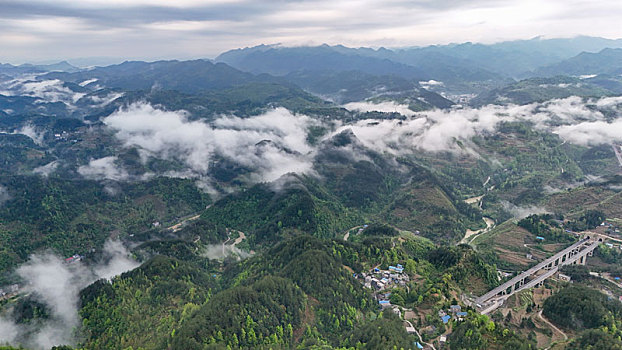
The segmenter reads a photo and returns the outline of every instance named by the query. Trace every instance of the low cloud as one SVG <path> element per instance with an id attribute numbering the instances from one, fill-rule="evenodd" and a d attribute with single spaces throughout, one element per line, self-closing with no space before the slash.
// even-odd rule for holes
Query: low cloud
<path id="1" fill-rule="evenodd" d="M 15 342 L 19 334 L 19 329 L 17 325 L 13 322 L 9 320 L 4 319 L 0 316 L 0 344 L 5 343 L 11 344 Z"/>
<path id="2" fill-rule="evenodd" d="M 190 121 L 184 111 L 163 111 L 146 104 L 134 104 L 109 116 L 102 121 L 116 132 L 116 136 L 128 147 L 138 147 L 141 153 L 153 157 L 180 160 L 192 171 L 194 177 L 204 177 L 209 173 L 211 161 L 218 157 L 222 157 L 252 170 L 250 181 L 271 181 L 289 172 L 307 173 L 312 171 L 311 155 L 313 148 L 306 142 L 307 128 L 315 122 L 305 115 L 295 115 L 282 108 L 271 110 L 262 115 L 248 118 L 225 116 L 215 120 L 210 124 L 203 121 Z"/>
<path id="3" fill-rule="evenodd" d="M 42 166 L 37 167 L 33 169 L 33 173 L 40 175 L 44 177 L 47 177 L 57 169 L 60 163 L 59 161 L 53 161 L 49 163 Z"/>
<path id="4" fill-rule="evenodd" d="M 119 275 L 124 272 L 131 270 L 139 266 L 139 263 L 132 259 L 124 245 L 119 240 L 107 240 L 104 245 L 104 262 L 94 267 L 93 270 L 95 274 L 98 278 L 110 279 L 115 276 Z"/>
<path id="5" fill-rule="evenodd" d="M 205 247 L 200 255 L 209 259 L 218 260 L 222 260 L 227 257 L 232 256 L 236 257 L 239 259 L 244 259 L 250 257 L 251 255 L 250 253 L 243 251 L 235 246 L 231 245 L 214 244 L 210 244 Z"/>
<path id="6" fill-rule="evenodd" d="M 0 207 L 2 207 L 5 203 L 11 199 L 11 197 L 9 193 L 7 188 L 1 185 L 0 186 Z"/>
<path id="7" fill-rule="evenodd" d="M 434 80 L 431 80 L 427 81 L 419 81 L 419 85 L 426 89 L 429 89 L 437 87 L 443 87 L 445 84 L 443 82 Z"/>
<path id="8" fill-rule="evenodd" d="M 89 79 L 79 83 L 78 85 L 82 86 L 83 87 L 87 86 L 88 85 L 97 81 L 99 80 L 96 78 L 92 78 L 94 79 Z"/>
<path id="9" fill-rule="evenodd" d="M 557 134 L 564 139 L 572 143 L 584 146 L 591 146 L 605 144 L 609 144 L 613 142 L 618 142 L 622 141 L 622 117 L 612 122 L 600 121 L 587 122 L 571 125 L 565 125 L 554 129 L 553 132 Z"/>
<path id="10" fill-rule="evenodd" d="M 333 135 L 350 128 L 364 145 L 377 151 L 395 154 L 411 153 L 418 150 L 433 152 L 449 151 L 477 155 L 476 147 L 469 142 L 473 136 L 496 132 L 499 123 L 522 121 L 532 123 L 536 129 L 558 134 L 564 140 L 578 145 L 589 146 L 622 141 L 622 117 L 608 118 L 599 108 L 607 108 L 619 112 L 622 105 L 622 98 L 607 98 L 585 101 L 577 96 L 568 98 L 521 106 L 513 105 L 502 106 L 490 105 L 476 109 L 470 108 L 446 110 L 437 110 L 415 113 L 405 120 L 364 120 L 348 125 L 344 125 L 335 131 Z"/>
<path id="11" fill-rule="evenodd" d="M 112 92 L 102 96 L 95 95 L 91 95 L 84 99 L 88 99 L 95 104 L 91 107 L 103 107 L 120 98 L 125 94 L 118 92 Z"/>
<path id="12" fill-rule="evenodd" d="M 42 320 L 39 325 L 25 325 L 17 324 L 8 318 L 0 318 L 0 343 L 5 342 L 24 345 L 28 347 L 39 349 L 48 349 L 55 345 L 66 344 L 74 344 L 76 340 L 74 330 L 80 323 L 78 313 L 79 291 L 100 278 L 109 278 L 138 266 L 137 262 L 131 260 L 127 251 L 119 241 L 107 241 L 104 247 L 104 260 L 91 267 L 85 265 L 80 261 L 68 263 L 61 258 L 50 253 L 31 256 L 29 261 L 17 269 L 17 273 L 24 282 L 22 292 L 30 293 L 31 297 L 42 303 L 48 308 L 50 315 L 49 319 Z"/>
<path id="13" fill-rule="evenodd" d="M 40 146 L 43 145 L 43 141 L 45 134 L 44 132 L 40 132 L 33 126 L 28 124 L 23 126 L 19 129 L 13 132 L 13 134 L 21 134 L 27 136 L 32 139 L 34 143 Z"/>
<path id="14" fill-rule="evenodd" d="M 622 103 L 622 96 L 617 96 L 613 97 L 605 97 L 598 100 L 595 104 L 597 107 L 602 108 L 612 108 L 619 107 Z"/>
<path id="15" fill-rule="evenodd" d="M 431 152 L 446 151 L 464 151 L 455 141 L 460 140 L 466 141 L 476 134 L 494 131 L 498 123 L 505 119 L 502 112 L 506 112 L 508 108 L 499 106 L 490 106 L 480 109 L 469 109 L 445 111 L 441 110 L 434 110 L 423 113 L 418 113 L 406 120 L 367 120 L 359 121 L 354 124 L 343 126 L 335 132 L 339 133 L 350 128 L 364 145 L 377 151 L 398 154 L 411 153 L 417 149 Z M 513 108 L 520 110 L 521 106 Z"/>
<path id="16" fill-rule="evenodd" d="M 522 219 L 531 215 L 536 214 L 541 214 L 550 213 L 545 208 L 537 206 L 518 206 L 510 202 L 506 201 L 501 201 L 503 208 L 508 212 L 516 219 Z"/>
<path id="17" fill-rule="evenodd" d="M 86 165 L 81 166 L 77 169 L 78 173 L 88 179 L 100 180 L 104 179 L 108 180 L 121 181 L 129 179 L 129 175 L 125 169 L 115 164 L 118 158 L 113 156 L 97 159 L 93 159 Z"/>
<path id="18" fill-rule="evenodd" d="M 262 115 L 246 118 L 223 116 L 212 121 L 194 120 L 184 111 L 164 111 L 143 103 L 137 103 L 115 112 L 102 120 L 125 146 L 137 148 L 143 162 L 148 162 L 150 158 L 173 160 L 184 164 L 180 168 L 162 175 L 197 179 L 201 186 L 215 193 L 215 182 L 211 172 L 213 163 L 224 159 L 244 169 L 242 178 L 250 182 L 273 181 L 290 172 L 313 174 L 313 162 L 319 148 L 306 143 L 309 126 L 322 125 L 330 129 L 331 125 L 304 115 L 296 115 L 282 108 L 271 110 Z M 396 155 L 411 154 L 415 152 L 451 152 L 479 157 L 478 147 L 471 141 L 472 136 L 494 134 L 502 122 L 529 122 L 538 130 L 555 133 L 565 141 L 584 146 L 622 141 L 622 118 L 616 117 L 622 105 L 622 98 L 586 99 L 572 97 L 527 105 L 490 105 L 475 109 L 471 108 L 415 112 L 408 110 L 407 106 L 389 102 L 377 104 L 362 102 L 347 104 L 347 108 L 354 110 L 374 110 L 407 114 L 406 120 L 360 120 L 350 124 L 333 123 L 336 127 L 324 137 L 324 141 L 347 130 L 351 130 L 361 145 L 378 152 Z M 78 170 L 82 175 L 89 178 L 123 180 L 129 177 L 128 173 L 117 165 L 116 158 L 107 157 L 92 161 Z"/>
<path id="19" fill-rule="evenodd" d="M 46 102 L 62 102 L 71 106 L 81 98 L 87 94 L 83 93 L 78 93 L 65 86 L 61 80 L 42 80 L 20 79 L 14 79 L 0 86 L 0 93 L 4 95 L 11 96 L 17 95 L 34 97 L 42 100 Z"/>

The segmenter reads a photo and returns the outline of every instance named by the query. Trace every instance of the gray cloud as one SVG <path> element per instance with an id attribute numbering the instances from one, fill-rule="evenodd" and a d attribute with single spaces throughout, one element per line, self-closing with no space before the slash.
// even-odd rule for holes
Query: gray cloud
<path id="1" fill-rule="evenodd" d="M 260 1 L 242 0 L 202 1 L 186 0 L 173 2 L 160 0 L 102 1 L 25 1 L 3 0 L 0 16 L 0 29 L 3 33 L 0 43 L 6 50 L 5 59 L 16 61 L 93 56 L 114 56 L 128 58 L 169 58 L 212 57 L 224 50 L 263 43 L 281 43 L 292 45 L 329 43 L 353 46 L 407 46 L 469 41 L 491 42 L 506 39 L 530 38 L 542 34 L 550 37 L 569 36 L 580 34 L 610 37 L 618 37 L 617 22 L 622 6 L 618 1 L 606 0 L 588 2 L 556 0 L 546 2 L 489 0 L 406 1 L 398 0 L 377 2 L 365 1 Z"/>
<path id="2" fill-rule="evenodd" d="M 119 275 L 124 272 L 131 270 L 139 266 L 139 263 L 131 258 L 127 250 L 120 241 L 114 240 L 109 240 L 105 242 L 103 251 L 104 253 L 104 261 L 106 262 L 96 265 L 93 269 L 94 275 L 98 278 L 110 279 L 115 276 Z"/>
<path id="3" fill-rule="evenodd" d="M 573 125 L 567 125 L 561 126 L 555 129 L 554 132 L 564 139 L 575 144 L 586 146 L 590 146 L 622 141 L 622 117 L 612 122 L 601 121 L 585 122 Z"/>
<path id="4" fill-rule="evenodd" d="M 247 258 L 251 256 L 251 254 L 240 249 L 232 245 L 213 244 L 209 244 L 202 249 L 201 256 L 211 259 L 218 260 L 222 260 L 229 256 L 233 256 L 239 259 L 243 259 Z"/>

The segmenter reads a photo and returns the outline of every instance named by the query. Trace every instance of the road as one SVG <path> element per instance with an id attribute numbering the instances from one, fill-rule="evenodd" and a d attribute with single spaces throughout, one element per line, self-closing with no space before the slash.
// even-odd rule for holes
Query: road
<path id="1" fill-rule="evenodd" d="M 176 232 L 180 230 L 187 222 L 196 220 L 201 217 L 199 216 L 202 214 L 196 214 L 196 215 L 183 219 L 179 222 L 178 223 L 167 228 L 169 230 L 173 232 Z"/>
<path id="2" fill-rule="evenodd" d="M 499 298 L 494 300 L 493 299 L 493 304 L 492 304 L 487 308 L 481 311 L 480 313 L 483 315 L 485 315 L 493 311 L 498 307 L 503 304 L 503 303 L 505 300 L 505 298 Z"/>
<path id="3" fill-rule="evenodd" d="M 232 249 L 237 245 L 241 243 L 246 237 L 245 233 L 241 231 L 236 231 L 240 235 L 234 241 L 231 245 Z M 222 243 L 222 250 L 223 256 L 226 256 L 226 245 L 231 239 L 230 234 L 229 232 L 229 236 L 226 241 Z"/>
<path id="4" fill-rule="evenodd" d="M 226 243 L 230 241 L 231 239 L 231 237 L 229 236 L 226 241 L 222 243 L 222 252 L 223 256 L 226 256 L 225 247 L 226 247 Z"/>

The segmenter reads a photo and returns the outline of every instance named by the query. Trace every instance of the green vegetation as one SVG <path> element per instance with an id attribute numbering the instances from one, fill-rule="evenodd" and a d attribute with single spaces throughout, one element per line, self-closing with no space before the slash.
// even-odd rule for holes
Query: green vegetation
<path id="1" fill-rule="evenodd" d="M 559 270 L 564 274 L 570 276 L 573 282 L 583 282 L 587 281 L 593 277 L 589 273 L 589 269 L 583 265 L 565 265 Z"/>
<path id="2" fill-rule="evenodd" d="M 613 334 L 602 329 L 592 329 L 581 333 L 579 337 L 568 345 L 566 349 L 570 350 L 597 349 L 601 349 L 618 350 L 622 349 L 622 342 L 619 335 Z"/>
<path id="3" fill-rule="evenodd" d="M 586 329 L 606 326 L 610 328 L 619 326 L 620 318 L 622 315 L 622 305 L 616 300 L 608 300 L 607 296 L 596 290 L 583 286 L 573 285 L 563 289 L 559 292 L 546 300 L 543 307 L 543 314 L 550 320 L 563 327 L 571 329 Z"/>
<path id="4" fill-rule="evenodd" d="M 598 226 L 605 220 L 606 216 L 602 211 L 596 210 L 587 210 L 584 214 L 575 221 L 570 222 L 568 226 L 575 231 L 582 231 L 592 229 Z"/>
<path id="5" fill-rule="evenodd" d="M 413 348 L 413 338 L 407 334 L 402 325 L 402 321 L 392 312 L 386 309 L 377 319 L 368 322 L 354 331 L 344 342 L 357 349 L 405 349 Z"/>
<path id="6" fill-rule="evenodd" d="M 382 126 L 423 121 L 418 114 L 411 119 L 398 113 L 348 111 L 339 104 L 354 101 L 405 103 L 413 112 L 453 106 L 443 95 L 469 100 L 464 94 L 480 93 L 471 104 L 502 103 L 525 104 L 576 95 L 583 97 L 584 113 L 590 111 L 607 122 L 617 119 L 620 108 L 602 107 L 586 98 L 610 95 L 619 85 L 619 77 L 506 79 L 504 70 L 532 70 L 543 56 L 525 57 L 512 68 L 506 64 L 516 43 L 496 48 L 495 60 L 479 58 L 482 47 L 472 44 L 399 51 L 350 49 L 344 47 L 294 48 L 261 47 L 228 52 L 221 59 L 258 71 L 279 72 L 280 77 L 239 71 L 222 63 L 203 61 L 126 62 L 118 65 L 71 72 L 51 72 L 31 79 L 59 79 L 65 91 L 79 94 L 71 105 L 34 96 L 0 96 L 0 289 L 21 281 L 14 269 L 35 254 L 49 250 L 64 257 L 79 254 L 86 258 L 67 269 L 88 270 L 101 260 L 106 240 L 122 240 L 141 267 L 108 280 L 99 280 L 81 291 L 75 347 L 88 349 L 412 349 L 416 340 L 438 344 L 440 335 L 447 335 L 449 349 L 535 349 L 543 340 L 560 336 L 536 316 L 542 304 L 545 318 L 570 331 L 566 348 L 621 348 L 622 311 L 617 284 L 607 279 L 622 275 L 620 248 L 601 245 L 585 266 L 564 266 L 561 271 L 571 276 L 574 284 L 550 281 L 544 289 L 517 293 L 491 318 L 477 314 L 465 298 L 483 294 L 500 283 L 499 274 L 524 270 L 577 240 L 563 229 L 578 231 L 590 229 L 615 235 L 615 228 L 596 226 L 622 218 L 622 177 L 610 144 L 582 147 L 541 126 L 541 119 L 526 121 L 509 117 L 495 126 L 483 126 L 485 115 L 466 108 L 468 123 L 482 123 L 473 137 L 447 140 L 450 150 L 431 152 L 401 147 L 403 139 L 420 137 L 417 132 L 374 138 L 357 138 L 363 124 Z M 299 159 L 311 169 L 303 174 L 288 174 L 270 183 L 256 183 L 256 169 L 208 143 L 203 151 L 214 155 L 190 159 L 204 170 L 188 169 L 186 146 L 176 134 L 166 150 L 133 147 L 108 126 L 103 118 L 131 103 L 147 103 L 161 110 L 183 111 L 185 119 L 219 129 L 226 122 L 262 123 L 251 117 L 279 107 L 287 108 L 304 125 L 294 137 L 309 144 L 302 148 L 283 146 L 269 136 L 274 126 L 262 125 L 243 131 L 263 136 L 243 141 L 269 157 L 272 147 Z M 28 331 L 19 337 L 30 337 L 54 318 L 55 308 L 35 293 L 20 292 L 0 299 L 0 315 Z M 108 156 L 123 173 L 91 180 L 81 175 L 80 166 Z M 458 303 L 469 314 L 443 323 L 439 316 Z M 569 118 L 561 113 L 549 120 L 553 128 L 566 123 Z M 422 338 L 405 332 L 405 318 L 416 328 Z M 552 104 L 541 104 L 534 112 L 553 113 Z M 376 272 L 400 264 L 404 271 Z M 94 78 L 100 87 L 79 84 Z M 389 300 L 391 307 L 384 310 L 377 301 Z M 442 113 L 432 110 L 428 122 Z M 469 245 L 457 244 L 467 234 Z M 331 102 L 308 92 L 332 97 Z M 492 72 L 475 63 L 483 60 Z M 442 76 L 443 82 L 424 81 Z M 608 272 L 595 277 L 588 271 Z"/>
<path id="7" fill-rule="evenodd" d="M 488 104 L 506 104 L 511 103 L 523 105 L 535 102 L 541 102 L 553 99 L 567 98 L 571 96 L 588 97 L 595 97 L 608 96 L 614 93 L 601 87 L 587 83 L 578 78 L 573 78 L 565 76 L 558 76 L 550 78 L 533 78 L 520 81 L 500 88 L 485 92 L 471 101 L 474 106 L 482 106 Z"/>
<path id="8" fill-rule="evenodd" d="M 478 260 L 476 253 L 467 247 L 455 247 L 448 251 L 434 246 L 427 240 L 414 237 L 372 236 L 357 243 L 320 239 L 306 235 L 300 235 L 278 244 L 263 254 L 238 262 L 226 262 L 221 267 L 198 257 L 191 258 L 191 251 L 182 241 L 168 241 L 142 246 L 141 251 L 165 251 L 172 255 L 188 256 L 184 262 L 171 257 L 156 256 L 137 269 L 115 278 L 111 282 L 99 281 L 82 291 L 80 315 L 83 319 L 84 348 L 111 348 L 126 347 L 191 349 L 218 346 L 244 349 L 257 348 L 290 348 L 298 345 L 374 349 L 387 344 L 411 349 L 414 339 L 405 332 L 402 322 L 390 311 L 380 313 L 368 290 L 352 276 L 351 270 L 364 271 L 374 266 L 400 262 L 404 264 L 406 272 L 423 280 L 409 283 L 410 292 L 400 288 L 393 289 L 392 302 L 410 307 L 432 305 L 438 301 L 448 305 L 453 295 L 462 288 L 473 288 L 478 279 L 491 285 L 495 270 Z"/>
<path id="9" fill-rule="evenodd" d="M 215 295 L 211 300 L 195 312 L 183 325 L 180 329 L 172 334 L 172 349 L 203 349 L 205 344 L 223 344 L 229 347 L 250 348 L 258 348 L 271 346 L 290 347 L 294 341 L 294 329 L 298 329 L 302 323 L 306 300 L 302 291 L 289 280 L 275 277 L 266 277 L 248 286 L 238 286 Z"/>
<path id="10" fill-rule="evenodd" d="M 84 347 L 105 349 L 114 348 L 141 347 L 147 349 L 158 349 L 169 346 L 169 336 L 174 333 L 181 323 L 210 298 L 211 290 L 216 284 L 215 280 L 205 271 L 185 262 L 158 255 L 137 269 L 115 278 L 110 282 L 101 280 L 81 291 L 81 304 L 80 315 L 83 320 Z"/>
<path id="11" fill-rule="evenodd" d="M 523 339 L 514 332 L 506 328 L 502 328 L 497 325 L 486 316 L 470 314 L 466 321 L 458 323 L 448 341 L 450 349 L 454 350 L 467 349 L 498 349 L 527 350 L 537 348 L 534 344 Z"/>
<path id="12" fill-rule="evenodd" d="M 71 181 L 59 178 L 44 178 L 33 176 L 13 176 L 0 181 L 14 193 L 21 193 L 0 209 L 0 271 L 13 267 L 27 259 L 29 255 L 40 249 L 51 249 L 65 256 L 70 256 L 77 253 L 84 254 L 94 249 L 99 250 L 112 231 L 121 236 L 146 232 L 153 229 L 153 222 L 170 222 L 181 216 L 193 213 L 205 208 L 210 201 L 209 197 L 196 188 L 192 181 L 180 179 L 158 178 L 146 182 L 119 184 L 116 196 L 106 192 L 106 187 L 94 181 L 82 180 Z M 212 240 L 205 236 L 206 241 Z"/>
<path id="13" fill-rule="evenodd" d="M 571 242 L 576 239 L 571 235 L 567 234 L 558 221 L 550 214 L 545 214 L 539 215 L 533 214 L 519 221 L 518 225 L 533 234 L 542 237 L 547 241 L 560 242 Z"/>
<path id="14" fill-rule="evenodd" d="M 333 238 L 337 232 L 341 232 L 361 221 L 361 216 L 354 212 L 344 207 L 328 193 L 311 181 L 302 181 L 298 179 L 292 179 L 293 183 L 285 184 L 283 188 L 276 188 L 269 184 L 258 184 L 246 190 L 219 200 L 202 214 L 201 219 L 221 227 L 233 228 L 250 234 L 249 239 L 251 246 L 267 242 L 274 243 L 284 236 L 295 233 L 306 233 L 325 238 Z"/>

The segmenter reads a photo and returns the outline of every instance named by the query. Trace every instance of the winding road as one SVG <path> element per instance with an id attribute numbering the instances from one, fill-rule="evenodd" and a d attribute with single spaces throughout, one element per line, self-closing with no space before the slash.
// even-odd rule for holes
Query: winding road
<path id="1" fill-rule="evenodd" d="M 542 311 L 541 309 L 538 313 L 538 317 L 542 320 L 554 330 L 563 336 L 564 340 L 568 340 L 568 336 L 561 330 L 552 323 L 542 315 Z"/>
<path id="2" fill-rule="evenodd" d="M 408 323 L 410 327 L 412 327 L 417 335 L 421 344 L 423 344 L 427 345 L 433 349 L 434 350 L 436 350 L 433 344 L 429 343 L 425 343 L 422 339 L 421 335 L 420 334 L 417 330 L 412 324 L 409 320 L 403 320 Z"/>
<path id="3" fill-rule="evenodd" d="M 344 241 L 347 241 L 350 235 L 350 232 L 355 229 L 358 229 L 364 227 L 361 225 L 357 226 L 351 228 L 346 231 L 346 233 L 343 238 Z"/>
<path id="4" fill-rule="evenodd" d="M 243 231 L 237 231 L 239 235 L 231 245 L 232 249 L 237 245 L 241 243 L 246 237 Z M 222 250 L 223 256 L 226 256 L 226 245 L 231 239 L 230 234 L 229 232 L 229 236 L 226 241 L 222 243 Z"/>

